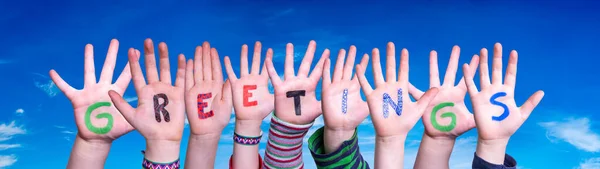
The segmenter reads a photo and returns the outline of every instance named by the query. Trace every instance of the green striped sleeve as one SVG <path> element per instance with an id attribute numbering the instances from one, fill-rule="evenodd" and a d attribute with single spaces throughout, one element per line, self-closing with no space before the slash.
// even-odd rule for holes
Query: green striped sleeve
<path id="1" fill-rule="evenodd" d="M 363 159 L 359 151 L 357 133 L 356 129 L 353 135 L 349 140 L 344 141 L 340 147 L 336 150 L 328 154 L 325 154 L 324 143 L 323 139 L 324 133 L 324 127 L 320 127 L 309 139 L 308 142 L 308 146 L 315 161 L 317 168 L 322 169 L 369 169 L 368 163 Z"/>

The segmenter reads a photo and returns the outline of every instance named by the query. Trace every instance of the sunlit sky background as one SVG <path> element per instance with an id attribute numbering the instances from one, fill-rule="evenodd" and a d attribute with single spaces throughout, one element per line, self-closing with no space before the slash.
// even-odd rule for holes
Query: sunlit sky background
<path id="1" fill-rule="evenodd" d="M 25 169 L 34 168 L 65 168 L 77 130 L 73 118 L 73 111 L 69 101 L 50 80 L 47 73 L 52 68 L 57 70 L 67 82 L 77 88 L 83 87 L 83 50 L 86 43 L 95 45 L 96 70 L 99 74 L 110 39 L 117 38 L 120 42 L 117 71 L 125 65 L 128 47 L 141 49 L 145 38 L 167 42 L 171 56 L 171 63 L 175 63 L 175 54 L 182 53 L 191 58 L 195 47 L 208 39 L 222 56 L 231 55 L 235 66 L 239 64 L 239 46 L 260 40 L 264 47 L 274 47 L 276 69 L 283 73 L 284 48 L 287 41 L 295 44 L 297 62 L 301 59 L 310 39 L 316 40 L 319 54 L 326 48 L 332 49 L 332 55 L 336 56 L 338 49 L 356 45 L 360 54 L 370 51 L 373 47 L 384 48 L 387 41 L 393 41 L 398 48 L 407 48 L 410 52 L 410 81 L 420 88 L 428 88 L 428 52 L 433 49 L 439 52 L 440 73 L 444 73 L 452 45 L 460 45 L 462 53 L 460 62 L 465 63 L 484 46 L 490 50 L 495 42 L 502 42 L 506 54 L 511 48 L 519 51 L 519 66 L 516 100 L 520 105 L 536 90 L 543 89 L 547 95 L 528 120 L 511 139 L 507 152 L 517 159 L 519 168 L 600 168 L 600 115 L 596 109 L 599 79 L 596 59 L 600 36 L 600 3 L 596 1 L 568 1 L 462 0 L 448 1 L 436 0 L 414 1 L 267 1 L 145 1 L 141 2 L 126 1 L 0 1 L 0 88 L 4 89 L 0 102 L 0 167 Z M 143 155 L 139 152 L 145 148 L 144 138 L 135 131 L 114 141 L 105 168 L 139 168 Z M 477 139 L 477 131 L 473 130 L 458 138 L 450 162 L 451 168 L 470 168 Z M 361 154 L 373 165 L 375 132 L 369 118 L 358 127 Z M 218 148 L 216 168 L 225 168 L 233 147 L 232 135 L 235 122 L 233 117 L 224 131 Z M 412 168 L 424 128 L 420 122 L 410 132 L 406 142 L 405 168 Z M 305 143 L 304 158 L 306 168 L 316 168 Z M 182 143 L 181 159 L 185 159 L 185 151 L 190 129 L 186 126 Z M 136 95 L 131 84 L 125 96 L 136 105 Z M 324 124 L 319 117 L 307 137 Z M 266 132 L 269 124 L 266 118 L 261 128 Z M 264 138 L 259 149 L 263 154 L 266 141 Z"/>

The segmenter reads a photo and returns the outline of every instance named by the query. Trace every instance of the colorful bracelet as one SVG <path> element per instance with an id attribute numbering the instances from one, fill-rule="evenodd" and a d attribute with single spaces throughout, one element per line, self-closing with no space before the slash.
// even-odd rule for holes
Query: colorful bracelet
<path id="1" fill-rule="evenodd" d="M 259 144 L 262 137 L 262 131 L 261 131 L 259 136 L 255 137 L 249 137 L 240 135 L 234 132 L 234 136 L 233 138 L 234 142 L 239 144 L 246 145 L 255 145 Z"/>
<path id="2" fill-rule="evenodd" d="M 143 161 L 142 165 L 143 169 L 179 169 L 180 167 L 180 160 L 178 159 L 173 162 L 167 163 L 159 163 L 153 162 L 144 158 Z"/>

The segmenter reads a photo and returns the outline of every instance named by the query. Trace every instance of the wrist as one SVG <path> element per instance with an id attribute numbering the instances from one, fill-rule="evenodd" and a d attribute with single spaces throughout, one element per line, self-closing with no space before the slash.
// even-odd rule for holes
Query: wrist
<path id="1" fill-rule="evenodd" d="M 262 123 L 262 120 L 240 120 L 236 119 L 235 129 L 235 133 L 246 136 L 259 136 L 261 132 L 262 131 L 260 127 Z"/>
<path id="2" fill-rule="evenodd" d="M 404 144 L 407 136 L 405 135 L 394 135 L 392 136 L 376 136 L 376 143 L 379 144 L 385 145 L 386 144 Z"/>
<path id="3" fill-rule="evenodd" d="M 443 148 L 445 149 L 450 148 L 448 149 L 452 150 L 456 140 L 455 138 L 447 137 L 433 137 L 426 134 L 424 134 L 422 140 L 422 144 L 426 144 L 425 143 L 429 146 L 426 147 L 435 147 L 435 149 Z"/>
<path id="4" fill-rule="evenodd" d="M 330 153 L 336 150 L 341 146 L 344 141 L 352 139 L 355 133 L 355 129 L 349 130 L 344 130 L 330 129 L 326 126 L 325 125 L 323 134 L 325 153 Z"/>
<path id="5" fill-rule="evenodd" d="M 144 157 L 150 161 L 151 161 L 159 163 L 167 163 L 172 162 L 178 159 L 179 159 L 180 143 L 180 141 L 162 140 L 146 140 L 147 143 Z"/>
<path id="6" fill-rule="evenodd" d="M 488 162 L 493 164 L 497 164 L 500 165 L 504 163 L 505 153 L 506 155 L 506 149 L 508 142 L 509 139 L 502 139 L 486 140 L 479 138 L 477 144 L 476 155 Z"/>
<path id="7" fill-rule="evenodd" d="M 77 156 L 87 159 L 93 159 L 106 158 L 112 144 L 112 141 L 98 140 L 88 140 L 81 138 L 78 134 L 76 137 L 74 150 L 82 150 L 80 151 L 75 151 Z M 93 153 L 88 153 L 90 152 L 95 152 Z"/>

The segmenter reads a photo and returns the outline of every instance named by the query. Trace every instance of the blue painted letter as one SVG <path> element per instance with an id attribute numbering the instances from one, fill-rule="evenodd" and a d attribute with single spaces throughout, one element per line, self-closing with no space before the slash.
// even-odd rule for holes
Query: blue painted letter
<path id="1" fill-rule="evenodd" d="M 402 105 L 403 103 L 402 98 L 403 100 L 402 93 L 402 89 L 398 89 L 398 94 L 397 92 L 398 98 L 397 105 L 390 96 L 389 94 L 385 93 L 383 95 L 383 110 L 384 118 L 388 118 L 389 116 L 389 114 L 388 105 L 392 107 L 395 111 L 398 116 L 400 116 L 402 112 Z"/>
<path id="2" fill-rule="evenodd" d="M 500 106 L 504 109 L 503 113 L 499 116 L 492 116 L 492 120 L 497 121 L 501 121 L 505 119 L 510 113 L 506 104 L 502 103 L 498 101 L 496 101 L 497 98 L 506 96 L 507 94 L 504 92 L 499 92 L 495 94 L 490 98 L 490 100 L 491 104 L 495 105 Z"/>

